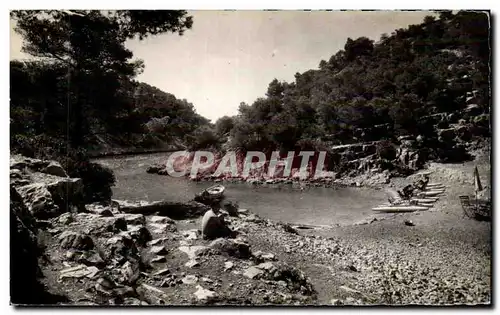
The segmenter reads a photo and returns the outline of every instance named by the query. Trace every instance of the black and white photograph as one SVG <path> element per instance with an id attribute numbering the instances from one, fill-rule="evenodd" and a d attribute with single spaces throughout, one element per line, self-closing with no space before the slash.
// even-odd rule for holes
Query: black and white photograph
<path id="1" fill-rule="evenodd" d="M 433 306 L 492 307 L 492 299 L 492 136 L 492 47 L 492 13 L 488 10 L 234 10 L 79 9 L 22 10 L 10 8 L 9 125 L 10 193 L 9 246 L 10 305 L 14 308 L 25 306 L 167 306 L 267 306 L 349 308 L 392 306 Z"/>

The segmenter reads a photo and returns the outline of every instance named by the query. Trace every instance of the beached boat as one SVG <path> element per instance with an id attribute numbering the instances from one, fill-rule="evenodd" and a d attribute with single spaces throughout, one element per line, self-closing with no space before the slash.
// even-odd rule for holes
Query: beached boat
<path id="1" fill-rule="evenodd" d="M 440 198 L 436 197 L 433 197 L 435 198 L 414 198 L 410 199 L 413 200 L 419 203 L 431 203 L 435 202 Z"/>
<path id="2" fill-rule="evenodd" d="M 442 183 L 429 183 L 425 186 L 429 187 L 440 186 L 444 186 L 444 184 Z"/>
<path id="3" fill-rule="evenodd" d="M 378 207 L 372 208 L 373 211 L 382 212 L 392 213 L 396 212 L 410 212 L 427 210 L 428 208 L 429 207 L 419 206 L 380 206 Z"/>
<path id="4" fill-rule="evenodd" d="M 425 192 L 421 192 L 416 195 L 420 197 L 425 197 L 436 196 L 441 194 L 445 191 L 423 191 Z"/>

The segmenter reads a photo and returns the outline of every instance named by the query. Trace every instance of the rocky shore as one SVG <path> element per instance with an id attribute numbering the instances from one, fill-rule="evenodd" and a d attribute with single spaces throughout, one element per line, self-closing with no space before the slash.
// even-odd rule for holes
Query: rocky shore
<path id="1" fill-rule="evenodd" d="M 81 204 L 79 180 L 66 177 L 63 169 L 54 163 L 16 156 L 11 158 L 11 258 L 12 302 L 17 303 L 58 303 L 76 305 L 229 305 L 324 305 L 491 304 L 491 228 L 489 223 L 463 218 L 457 196 L 467 192 L 473 185 L 468 179 L 469 164 L 451 167 L 432 163 L 432 178 L 446 185 L 447 193 L 433 210 L 374 218 L 352 226 L 340 227 L 320 227 L 294 226 L 261 218 L 245 208 L 228 213 L 225 220 L 230 228 L 239 234 L 236 238 L 203 239 L 200 234 L 201 218 L 209 207 L 194 201 L 187 203 L 114 201 L 108 204 Z M 36 299 L 28 300 L 27 288 L 34 290 Z M 489 165 L 485 160 L 479 169 L 484 175 Z M 404 220 L 412 220 L 413 226 L 404 225 Z M 457 184 L 458 176 L 465 181 Z M 400 182 L 410 181 L 411 177 Z"/>

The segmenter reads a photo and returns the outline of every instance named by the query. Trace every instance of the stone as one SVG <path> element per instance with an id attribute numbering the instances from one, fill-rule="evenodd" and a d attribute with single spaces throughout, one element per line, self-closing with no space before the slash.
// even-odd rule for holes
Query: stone
<path id="1" fill-rule="evenodd" d="M 165 242 L 168 239 L 166 238 L 160 238 L 152 240 L 147 243 L 148 246 L 153 246 L 158 244 L 161 243 Z"/>
<path id="2" fill-rule="evenodd" d="M 194 294 L 198 300 L 200 300 L 205 301 L 210 300 L 216 297 L 216 292 L 209 290 L 203 288 L 202 286 L 198 285 L 196 286 L 197 290 Z"/>
<path id="3" fill-rule="evenodd" d="M 205 246 L 180 246 L 178 249 L 183 252 L 187 254 L 189 259 L 192 260 L 196 259 L 199 255 L 201 253 L 207 249 L 209 248 Z"/>
<path id="4" fill-rule="evenodd" d="M 187 240 L 194 240 L 198 239 L 199 230 L 193 229 L 191 230 L 183 231 L 182 234 L 185 238 Z"/>
<path id="5" fill-rule="evenodd" d="M 157 255 L 164 255 L 168 253 L 167 248 L 166 250 L 165 246 L 159 245 L 161 246 L 152 246 L 150 250 L 150 253 Z"/>
<path id="6" fill-rule="evenodd" d="M 456 134 L 456 130 L 453 128 L 449 128 L 447 129 L 439 129 L 438 132 L 438 139 L 445 142 L 448 141 L 450 141 L 455 138 Z"/>
<path id="7" fill-rule="evenodd" d="M 167 224 L 175 224 L 175 221 L 170 218 L 166 216 L 151 216 L 147 218 L 148 222 L 152 223 Z"/>
<path id="8" fill-rule="evenodd" d="M 215 282 L 211 279 L 207 277 L 203 277 L 202 276 L 201 281 L 208 283 L 213 283 Z"/>
<path id="9" fill-rule="evenodd" d="M 168 268 L 164 268 L 159 270 L 154 273 L 153 272 L 153 276 L 160 276 L 170 274 L 170 270 Z"/>
<path id="10" fill-rule="evenodd" d="M 230 261 L 226 261 L 224 264 L 224 271 L 227 271 L 233 268 L 234 264 L 234 263 Z"/>
<path id="11" fill-rule="evenodd" d="M 166 260 L 165 256 L 156 256 L 151 259 L 151 263 L 159 263 L 166 262 Z"/>
<path id="12" fill-rule="evenodd" d="M 172 224 L 166 223 L 148 223 L 148 227 L 152 230 L 153 233 L 158 234 L 164 234 L 170 232 L 176 232 L 177 230 L 176 226 Z"/>
<path id="13" fill-rule="evenodd" d="M 182 282 L 185 284 L 194 284 L 198 282 L 198 277 L 194 275 L 188 275 L 186 276 L 182 279 Z"/>
<path id="14" fill-rule="evenodd" d="M 118 264 L 122 264 L 125 260 L 129 260 L 131 258 L 139 259 L 139 251 L 134 241 L 130 235 L 123 233 L 114 236 L 110 238 L 103 244 L 102 248 L 104 251 L 105 258 L 111 260 L 118 260 Z"/>
<path id="15" fill-rule="evenodd" d="M 259 278 L 260 276 L 264 274 L 264 271 L 259 268 L 258 268 L 255 266 L 251 266 L 244 271 L 243 275 L 251 279 Z"/>
<path id="16" fill-rule="evenodd" d="M 57 218 L 57 222 L 64 225 L 67 225 L 75 221 L 72 214 L 70 213 L 64 213 Z"/>
<path id="17" fill-rule="evenodd" d="M 197 267 L 200 266 L 199 262 L 197 260 L 191 259 L 193 260 L 190 260 L 186 263 L 185 264 L 186 267 L 191 268 Z"/>
<path id="18" fill-rule="evenodd" d="M 410 220 L 404 220 L 404 224 L 408 226 L 414 226 L 415 224 Z"/>
<path id="19" fill-rule="evenodd" d="M 185 202 L 158 201 L 154 202 L 141 201 L 135 202 L 131 202 L 116 200 L 114 200 L 119 206 L 120 211 L 124 213 L 133 213 L 146 215 L 157 214 L 155 215 L 167 216 L 173 219 L 186 219 L 198 217 L 200 216 L 210 209 L 210 207 L 201 203 L 195 201 Z"/>
<path id="20" fill-rule="evenodd" d="M 67 173 L 66 172 L 62 166 L 61 167 L 60 163 L 53 161 L 51 161 L 45 168 L 41 170 L 42 173 L 46 173 L 52 175 L 60 177 L 68 177 Z"/>
<path id="21" fill-rule="evenodd" d="M 94 242 L 90 236 L 75 232 L 71 231 L 65 231 L 59 236 L 60 246 L 61 248 L 68 249 L 89 250 L 94 248 Z"/>
<path id="22" fill-rule="evenodd" d="M 55 204 L 51 194 L 45 185 L 41 183 L 32 184 L 16 188 L 18 192 L 21 196 L 26 207 L 32 213 L 35 218 L 40 219 L 47 219 L 55 217 L 62 213 L 58 206 Z"/>
<path id="23" fill-rule="evenodd" d="M 247 258 L 251 257 L 250 246 L 246 243 L 242 241 L 238 240 L 226 239 L 222 238 L 218 238 L 210 243 L 209 247 L 220 252 L 234 257 L 241 258 Z"/>
<path id="24" fill-rule="evenodd" d="M 230 201 L 229 201 L 226 200 L 222 202 L 222 209 L 223 209 L 228 212 L 229 215 L 232 216 L 237 216 L 238 214 L 238 204 L 235 203 Z"/>
<path id="25" fill-rule="evenodd" d="M 118 213 L 120 214 L 116 214 L 115 217 L 124 219 L 127 223 L 129 225 L 141 225 L 145 224 L 145 219 L 144 215 L 140 214 Z"/>
<path id="26" fill-rule="evenodd" d="M 149 241 L 151 241 L 152 237 L 150 232 L 149 231 L 145 226 L 141 225 L 138 225 L 134 226 L 130 226 L 128 231 L 124 231 L 120 233 L 129 234 L 131 238 L 135 241 L 137 245 L 142 246 L 146 246 Z"/>
<path id="27" fill-rule="evenodd" d="M 81 278 L 85 277 L 92 278 L 100 271 L 97 267 L 93 266 L 88 267 L 84 265 L 78 265 L 78 266 L 62 270 L 60 273 L 60 279 L 69 278 Z"/>

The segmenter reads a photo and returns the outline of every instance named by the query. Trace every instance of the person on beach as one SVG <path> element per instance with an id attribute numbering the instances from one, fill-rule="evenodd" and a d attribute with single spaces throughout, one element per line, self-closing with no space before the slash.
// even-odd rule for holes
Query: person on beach
<path id="1" fill-rule="evenodd" d="M 219 212 L 219 207 L 214 207 L 205 213 L 202 219 L 202 228 L 201 228 L 203 239 L 213 239 L 221 237 L 229 237 L 234 235 L 234 233 L 225 223 L 223 214 Z"/>

